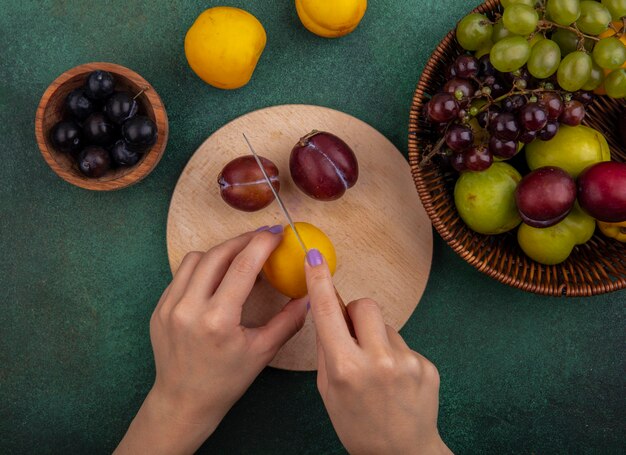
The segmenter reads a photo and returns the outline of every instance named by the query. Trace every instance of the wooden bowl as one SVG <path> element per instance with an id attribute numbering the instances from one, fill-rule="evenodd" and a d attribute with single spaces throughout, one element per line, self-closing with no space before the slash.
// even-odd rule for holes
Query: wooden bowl
<path id="1" fill-rule="evenodd" d="M 543 265 L 528 258 L 518 245 L 515 230 L 499 235 L 481 235 L 469 229 L 459 216 L 455 206 L 453 192 L 457 175 L 435 164 L 419 165 L 426 146 L 434 144 L 439 137 L 425 120 L 422 112 L 431 96 L 437 93 L 445 82 L 445 70 L 463 50 L 457 43 L 454 30 L 452 29 L 436 48 L 429 60 L 414 92 L 409 121 L 409 160 L 415 185 L 422 202 L 434 226 L 444 240 L 466 261 L 480 271 L 501 282 L 523 290 L 545 295 L 558 296 L 590 296 L 626 288 L 626 249 L 623 243 L 604 237 L 597 231 L 592 239 L 584 245 L 577 246 L 565 262 L 552 266 Z M 626 109 L 625 100 L 615 100 L 608 97 L 598 97 L 588 109 L 585 124 L 602 132 L 609 144 L 613 161 L 626 162 L 626 153 L 620 142 L 617 124 L 618 113 Z M 473 11 L 493 16 L 495 12 L 501 12 L 500 1 L 488 0 Z"/>
<path id="2" fill-rule="evenodd" d="M 68 182 L 85 189 L 102 191 L 115 190 L 129 186 L 143 179 L 155 168 L 164 153 L 168 136 L 168 120 L 162 101 L 153 87 L 142 77 L 130 69 L 111 63 L 95 62 L 77 66 L 65 72 L 53 81 L 43 94 L 37 110 L 35 121 L 35 132 L 39 148 L 45 160 L 55 173 Z M 96 70 L 106 70 L 115 77 L 115 90 L 126 90 L 132 93 L 138 93 L 144 90 L 137 99 L 140 112 L 153 120 L 157 126 L 158 135 L 157 142 L 145 153 L 136 165 L 111 170 L 101 178 L 90 178 L 81 173 L 75 159 L 69 154 L 55 149 L 50 140 L 49 133 L 53 125 L 65 116 L 63 105 L 65 98 L 69 92 L 83 85 L 88 74 Z"/>

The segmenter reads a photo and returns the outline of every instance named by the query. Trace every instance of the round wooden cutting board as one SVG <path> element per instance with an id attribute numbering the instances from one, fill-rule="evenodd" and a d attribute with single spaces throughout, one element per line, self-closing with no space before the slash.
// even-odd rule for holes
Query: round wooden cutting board
<path id="1" fill-rule="evenodd" d="M 337 251 L 338 265 L 334 280 L 336 287 L 346 303 L 357 298 L 370 297 L 380 304 L 386 323 L 397 329 L 401 328 L 416 307 L 424 291 L 432 261 L 432 234 L 431 223 L 416 194 L 408 163 L 391 142 L 369 125 L 347 114 L 324 107 L 305 105 L 282 105 L 251 112 L 228 123 L 209 137 L 193 155 L 179 179 L 172 198 L 168 216 L 167 245 L 171 269 L 174 274 L 185 254 L 193 250 L 203 250 L 243 232 L 265 225 L 287 224 L 276 202 L 259 212 L 247 213 L 230 208 L 220 197 L 217 178 L 225 164 L 236 157 L 251 154 L 241 134 L 246 134 L 258 153 L 274 162 L 279 169 L 281 181 L 281 195 L 294 221 L 307 221 L 321 228 L 333 242 Z M 337 201 L 322 202 L 311 199 L 296 187 L 291 179 L 288 166 L 290 151 L 299 138 L 314 129 L 331 132 L 342 138 L 353 149 L 359 162 L 360 174 L 356 185 Z M 270 366 L 291 370 L 316 370 L 315 332 L 310 313 L 303 329 L 285 345 Z M 263 325 L 289 301 L 261 279 L 257 283 L 244 307 L 242 323 L 249 327 Z"/>

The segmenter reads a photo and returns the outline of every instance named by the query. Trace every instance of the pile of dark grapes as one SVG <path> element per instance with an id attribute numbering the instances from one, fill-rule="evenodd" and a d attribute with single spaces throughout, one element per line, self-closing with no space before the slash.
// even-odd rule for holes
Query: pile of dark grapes
<path id="1" fill-rule="evenodd" d="M 456 171 L 480 171 L 488 168 L 496 157 L 503 159 L 512 158 L 522 146 L 536 139 L 546 141 L 554 138 L 561 124 L 578 126 L 585 117 L 585 106 L 593 100 L 593 93 L 586 91 L 571 93 L 555 88 L 554 82 L 537 81 L 525 68 L 511 73 L 503 73 L 493 68 L 488 54 L 476 59 L 473 55 L 462 54 L 447 70 L 448 78 L 441 92 L 434 95 L 427 105 L 425 112 L 429 122 L 435 125 L 443 137 L 438 151 L 447 155 Z"/>
<path id="2" fill-rule="evenodd" d="M 145 115 L 139 115 L 141 108 L 136 100 L 137 94 L 132 94 L 126 91 L 115 91 L 115 79 L 109 72 L 98 70 L 89 74 L 84 85 L 70 92 L 64 101 L 64 119 L 55 124 L 50 131 L 50 138 L 55 148 L 63 152 L 69 153 L 76 161 L 81 172 L 88 177 L 95 178 L 104 176 L 110 169 L 135 165 L 149 148 L 156 143 L 158 131 L 155 123 Z"/>

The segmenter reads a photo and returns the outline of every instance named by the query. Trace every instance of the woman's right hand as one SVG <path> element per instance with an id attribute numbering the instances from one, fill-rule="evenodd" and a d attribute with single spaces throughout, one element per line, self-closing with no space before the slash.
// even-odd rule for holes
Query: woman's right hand
<path id="1" fill-rule="evenodd" d="M 333 425 L 342 443 L 349 452 L 357 454 L 371 453 L 408 454 L 451 453 L 440 437 L 437 428 L 439 377 L 436 367 L 427 359 L 409 348 L 397 331 L 385 324 L 379 306 L 371 299 L 362 299 L 351 302 L 347 308 L 357 339 L 352 337 L 341 312 L 330 273 L 325 260 L 317 250 L 310 250 L 305 265 L 310 303 L 317 334 L 317 385 Z"/>

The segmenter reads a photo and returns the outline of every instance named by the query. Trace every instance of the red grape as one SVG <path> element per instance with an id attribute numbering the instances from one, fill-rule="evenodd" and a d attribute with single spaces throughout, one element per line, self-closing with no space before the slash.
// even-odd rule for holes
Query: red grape
<path id="1" fill-rule="evenodd" d="M 497 115 L 490 123 L 489 128 L 492 135 L 504 140 L 516 140 L 520 133 L 520 125 L 514 114 L 506 112 Z"/>
<path id="2" fill-rule="evenodd" d="M 504 111 L 509 112 L 514 112 L 518 110 L 523 107 L 526 103 L 526 98 L 521 95 L 512 95 L 504 100 L 502 103 L 502 107 Z"/>
<path id="3" fill-rule="evenodd" d="M 557 133 L 559 129 L 559 125 L 558 121 L 550 120 L 542 130 L 538 134 L 538 138 L 543 141 L 547 141 L 552 139 Z"/>
<path id="4" fill-rule="evenodd" d="M 428 116 L 431 121 L 437 123 L 446 123 L 454 119 L 458 114 L 459 110 L 459 106 L 454 96 L 448 93 L 439 93 L 432 97 L 427 106 Z"/>
<path id="5" fill-rule="evenodd" d="M 450 127 L 447 132 L 445 138 L 446 144 L 454 151 L 458 152 L 462 151 L 472 145 L 474 137 L 472 129 L 468 126 L 455 124 Z"/>
<path id="6" fill-rule="evenodd" d="M 443 91 L 452 94 L 462 106 L 466 106 L 469 102 L 469 98 L 474 94 L 475 90 L 475 85 L 469 80 L 456 77 L 449 80 L 444 86 Z M 457 92 L 460 92 L 462 96 L 457 98 Z"/>
<path id="7" fill-rule="evenodd" d="M 490 167 L 493 161 L 493 156 L 486 147 L 482 146 L 474 146 L 469 149 L 464 153 L 465 157 L 465 164 L 467 169 L 473 171 L 481 171 L 485 170 Z"/>
<path id="8" fill-rule="evenodd" d="M 508 141 L 499 139 L 495 136 L 491 136 L 489 143 L 489 151 L 495 156 L 506 159 L 513 157 L 517 153 L 518 145 L 516 141 Z"/>
<path id="9" fill-rule="evenodd" d="M 466 54 L 458 56 L 454 64 L 454 69 L 457 76 L 463 78 L 470 78 L 475 77 L 478 73 L 479 69 L 479 65 L 477 59 L 472 56 Z"/>
<path id="10" fill-rule="evenodd" d="M 465 156 L 465 154 L 461 152 L 460 153 L 456 153 L 452 156 L 451 163 L 452 167 L 459 172 L 467 171 Z"/>
<path id="11" fill-rule="evenodd" d="M 547 123 L 548 119 L 546 111 L 537 103 L 529 103 L 520 109 L 519 114 L 519 119 L 522 126 L 529 132 L 535 132 L 541 130 Z"/>
<path id="12" fill-rule="evenodd" d="M 559 119 L 561 123 L 571 126 L 576 126 L 580 124 L 584 118 L 586 113 L 584 105 L 580 102 L 576 100 L 572 100 L 565 103 L 564 109 Z"/>
<path id="13" fill-rule="evenodd" d="M 557 120 L 563 112 L 564 107 L 562 97 L 558 93 L 550 92 L 542 93 L 539 103 L 546 111 L 549 120 Z"/>

